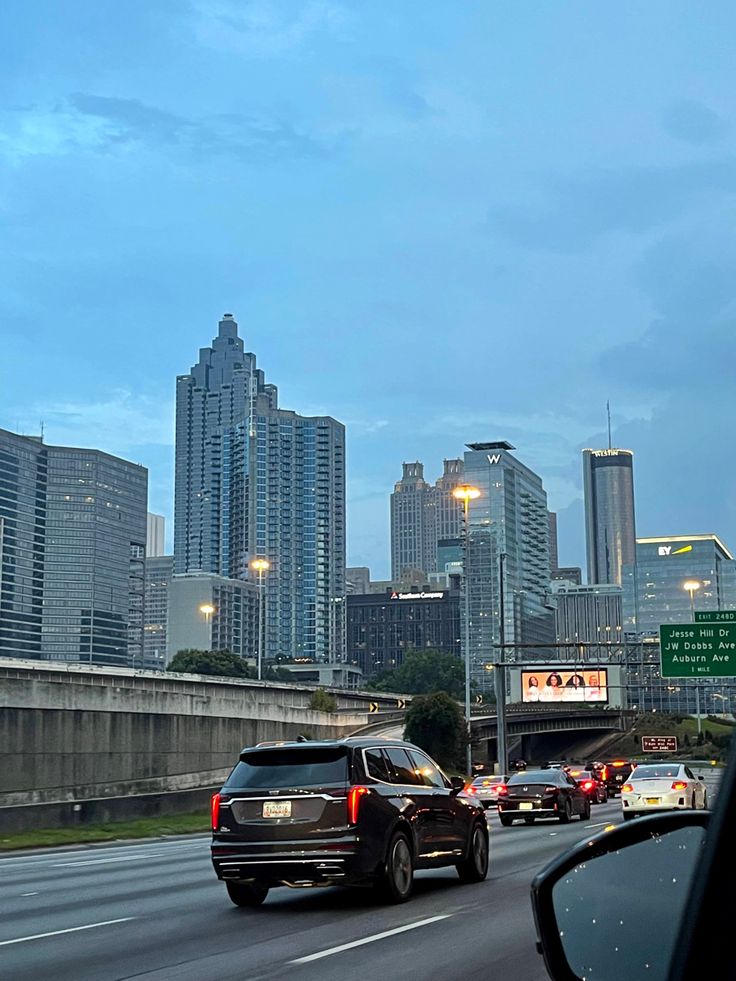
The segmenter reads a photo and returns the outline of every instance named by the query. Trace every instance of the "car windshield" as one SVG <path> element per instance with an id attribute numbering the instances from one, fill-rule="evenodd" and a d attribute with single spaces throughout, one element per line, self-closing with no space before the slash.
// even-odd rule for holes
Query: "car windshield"
<path id="1" fill-rule="evenodd" d="M 518 981 L 542 978 L 526 886 L 568 848 L 619 824 L 633 835 L 650 821 L 718 808 L 736 720 L 736 0 L 0 0 L 0 981 L 59 981 L 361 978 Z M 627 883 L 600 881 L 601 904 Z"/>
<path id="2" fill-rule="evenodd" d="M 257 750 L 246 753 L 236 765 L 227 779 L 223 789 L 227 792 L 250 789 L 317 788 L 345 784 L 347 779 L 347 751 L 342 747 L 326 749 L 271 749 Z"/>
<path id="3" fill-rule="evenodd" d="M 670 778 L 679 776 L 681 769 L 679 765 L 661 766 L 640 766 L 636 767 L 635 771 L 632 775 L 631 780 L 636 781 L 645 779 Z"/>

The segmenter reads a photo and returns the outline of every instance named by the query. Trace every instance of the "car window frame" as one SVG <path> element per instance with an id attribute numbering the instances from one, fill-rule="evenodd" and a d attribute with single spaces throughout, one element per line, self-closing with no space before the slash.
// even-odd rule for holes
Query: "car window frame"
<path id="1" fill-rule="evenodd" d="M 412 761 L 419 764 L 419 769 L 421 769 L 421 761 L 424 760 L 438 773 L 443 785 L 431 784 L 423 784 L 431 789 L 442 790 L 450 790 L 452 786 L 450 782 L 437 763 L 436 763 L 426 754 L 422 751 L 412 747 L 406 749 L 409 756 Z"/>
<path id="2" fill-rule="evenodd" d="M 389 759 L 385 751 L 385 747 L 381 746 L 362 747 L 363 768 L 366 776 L 369 779 L 385 785 L 393 785 L 390 780 L 385 780 L 370 773 L 367 755 L 370 752 L 378 752 L 383 758 L 385 763 L 387 776 L 391 776 L 392 770 Z"/>
<path id="3" fill-rule="evenodd" d="M 392 786 L 406 786 L 418 788 L 427 789 L 426 785 L 419 778 L 414 769 L 407 747 L 393 745 L 395 746 L 387 746 L 383 747 L 387 757 L 391 773 L 397 777 L 396 781 L 392 781 Z M 409 782 L 399 779 L 395 770 L 395 766 L 390 755 L 390 750 L 394 750 L 405 753 L 408 761 L 410 765 L 409 770 L 416 778 L 415 782 Z"/>

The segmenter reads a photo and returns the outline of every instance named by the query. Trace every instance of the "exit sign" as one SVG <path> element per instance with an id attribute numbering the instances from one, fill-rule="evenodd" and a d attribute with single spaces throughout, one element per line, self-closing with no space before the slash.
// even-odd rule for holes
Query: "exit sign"
<path id="1" fill-rule="evenodd" d="M 710 622 L 675 625 L 670 624 L 660 625 L 660 636 L 661 673 L 663 678 L 722 677 L 736 677 L 736 622 L 719 624 Z"/>
<path id="2" fill-rule="evenodd" d="M 641 736 L 642 752 L 667 753 L 672 753 L 677 751 L 678 747 L 677 737 L 673 736 Z"/>
<path id="3" fill-rule="evenodd" d="M 732 622 L 736 623 L 736 611 L 699 611 L 695 613 L 695 622 Z"/>

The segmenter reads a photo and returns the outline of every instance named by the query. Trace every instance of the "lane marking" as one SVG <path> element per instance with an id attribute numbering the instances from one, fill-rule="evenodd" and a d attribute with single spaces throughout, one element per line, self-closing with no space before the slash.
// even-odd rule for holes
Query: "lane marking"
<path id="1" fill-rule="evenodd" d="M 51 866 L 54 868 L 94 866 L 106 864 L 135 861 L 140 861 L 156 857 L 161 857 L 160 853 L 149 853 L 145 855 L 120 856 L 120 857 L 71 862 L 55 863 Z"/>
<path id="2" fill-rule="evenodd" d="M 332 955 L 406 932 L 449 918 L 455 914 L 441 914 L 414 923 L 399 927 L 374 935 L 328 949 L 290 961 L 291 964 L 306 964 Z"/>
<path id="3" fill-rule="evenodd" d="M 23 898 L 35 896 L 39 894 L 38 892 L 29 892 L 27 893 L 21 894 L 21 898 Z"/>
<path id="4" fill-rule="evenodd" d="M 607 821 L 605 822 L 599 823 L 586 825 L 587 828 L 608 827 L 611 823 L 611 821 Z"/>
<path id="5" fill-rule="evenodd" d="M 136 917 L 126 917 L 107 921 L 103 921 L 95 923 L 59 930 L 2 941 L 0 941 L 0 947 L 71 933 L 130 921 L 136 919 Z"/>

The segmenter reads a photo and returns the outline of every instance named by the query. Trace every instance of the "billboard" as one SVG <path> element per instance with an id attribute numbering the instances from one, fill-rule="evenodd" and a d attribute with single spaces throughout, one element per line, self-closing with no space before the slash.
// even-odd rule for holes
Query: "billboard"
<path id="1" fill-rule="evenodd" d="M 606 669 L 592 669 L 586 668 L 562 669 L 552 666 L 542 666 L 538 669 L 521 671 L 522 693 L 522 702 L 527 703 L 538 702 L 542 703 L 573 702 L 604 703 L 608 701 L 608 673 Z"/>

